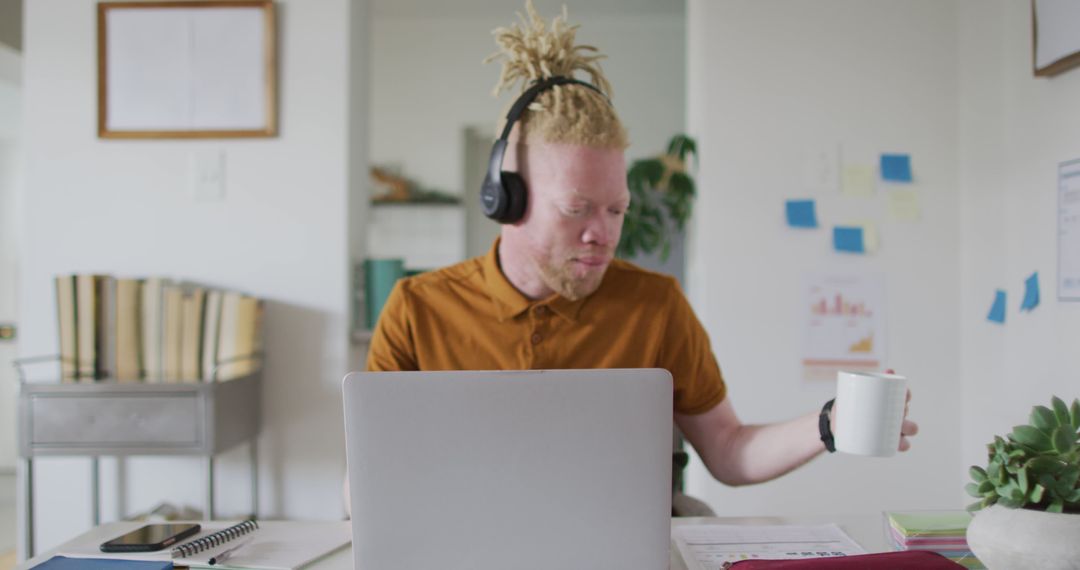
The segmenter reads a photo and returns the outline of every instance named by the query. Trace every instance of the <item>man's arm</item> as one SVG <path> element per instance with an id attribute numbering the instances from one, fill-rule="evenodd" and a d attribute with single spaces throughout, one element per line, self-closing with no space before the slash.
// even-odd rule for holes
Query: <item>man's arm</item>
<path id="1" fill-rule="evenodd" d="M 701 457 L 709 471 L 718 480 L 728 485 L 735 486 L 765 482 L 785 474 L 810 461 L 825 449 L 820 439 L 818 425 L 818 411 L 788 421 L 759 425 L 743 425 L 736 415 L 728 397 L 709 410 L 697 415 L 675 414 L 676 423 Z M 906 419 L 906 406 L 898 449 L 905 452 L 910 446 L 907 437 L 917 434 L 918 425 Z"/>

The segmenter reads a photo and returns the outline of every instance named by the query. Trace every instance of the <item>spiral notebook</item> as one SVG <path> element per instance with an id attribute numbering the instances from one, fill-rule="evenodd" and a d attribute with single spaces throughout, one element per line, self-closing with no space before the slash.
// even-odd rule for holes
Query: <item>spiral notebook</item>
<path id="1" fill-rule="evenodd" d="M 190 558 L 207 551 L 217 552 L 221 550 L 228 551 L 230 557 L 237 550 L 233 550 L 246 545 L 238 540 L 259 529 L 259 523 L 254 520 L 247 520 L 229 527 L 198 538 L 182 543 L 170 550 L 172 559 L 183 558 Z"/>
<path id="2" fill-rule="evenodd" d="M 147 553 L 101 553 L 99 546 L 102 541 L 98 538 L 89 538 L 84 542 L 74 543 L 57 554 L 69 557 L 132 560 L 173 560 L 176 565 L 219 569 L 286 570 L 295 570 L 332 553 L 351 543 L 351 525 L 347 522 L 244 521 L 230 526 L 217 521 L 201 523 L 203 528 L 197 535 L 171 549 Z M 232 549 L 222 563 L 210 566 L 210 560 Z M 137 527 L 130 524 L 124 526 L 116 525 L 116 536 Z"/>

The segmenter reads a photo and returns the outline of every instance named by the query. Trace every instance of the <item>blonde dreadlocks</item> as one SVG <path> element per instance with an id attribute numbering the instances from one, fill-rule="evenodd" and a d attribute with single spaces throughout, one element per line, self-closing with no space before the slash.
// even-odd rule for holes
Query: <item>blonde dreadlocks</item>
<path id="1" fill-rule="evenodd" d="M 555 76 L 571 76 L 578 70 L 587 72 L 590 82 L 610 98 L 612 93 L 610 85 L 598 63 L 603 57 L 594 46 L 574 44 L 579 25 L 567 25 L 568 16 L 565 4 L 561 15 L 552 20 L 550 28 L 534 7 L 532 0 L 526 2 L 527 17 L 518 13 L 520 22 L 492 31 L 500 50 L 485 59 L 485 63 L 502 59 L 502 70 L 494 91 L 495 96 L 519 83 L 522 92 L 533 82 Z M 570 84 L 557 86 L 539 95 L 517 123 L 519 142 L 567 143 L 594 147 L 625 149 L 629 144 L 626 132 L 613 108 L 602 95 L 584 86 Z M 497 130 L 501 131 L 505 119 L 501 119 Z"/>

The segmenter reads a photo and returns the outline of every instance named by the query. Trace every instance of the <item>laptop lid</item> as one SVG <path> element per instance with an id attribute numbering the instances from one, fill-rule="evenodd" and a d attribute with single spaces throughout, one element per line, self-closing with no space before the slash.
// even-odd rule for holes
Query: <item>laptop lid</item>
<path id="1" fill-rule="evenodd" d="M 355 568 L 386 570 L 432 568 L 444 570 L 612 568 L 622 570 L 667 568 L 669 562 L 672 405 L 672 380 L 668 371 L 657 369 L 350 373 L 343 382 Z"/>

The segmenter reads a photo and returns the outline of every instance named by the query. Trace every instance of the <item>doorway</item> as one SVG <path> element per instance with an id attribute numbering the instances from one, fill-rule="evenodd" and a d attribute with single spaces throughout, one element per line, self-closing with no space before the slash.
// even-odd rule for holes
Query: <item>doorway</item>
<path id="1" fill-rule="evenodd" d="M 16 247 L 16 193 L 20 182 L 21 54 L 0 43 L 0 423 L 3 427 L 0 431 L 0 570 L 13 567 L 15 557 L 16 531 L 15 488 L 16 448 L 15 441 L 17 385 L 12 363 L 16 356 L 16 345 L 18 334 L 16 323 L 16 290 L 17 270 Z"/>

